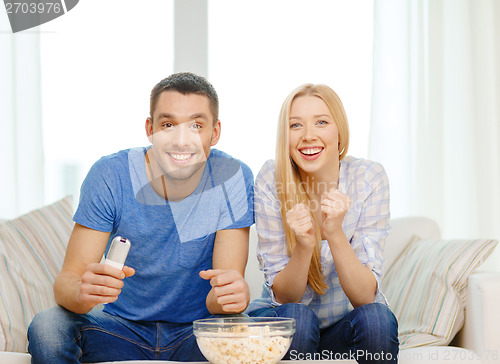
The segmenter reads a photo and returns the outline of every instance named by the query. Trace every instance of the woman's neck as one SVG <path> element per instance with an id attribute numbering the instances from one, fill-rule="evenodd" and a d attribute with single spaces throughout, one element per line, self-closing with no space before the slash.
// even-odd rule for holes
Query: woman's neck
<path id="1" fill-rule="evenodd" d="M 322 194 L 328 191 L 333 188 L 338 188 L 340 171 L 339 172 L 339 168 L 331 168 L 331 169 L 322 173 L 317 173 L 313 174 L 309 173 L 300 173 L 301 177 L 301 181 L 310 199 L 315 199 L 320 200 Z"/>

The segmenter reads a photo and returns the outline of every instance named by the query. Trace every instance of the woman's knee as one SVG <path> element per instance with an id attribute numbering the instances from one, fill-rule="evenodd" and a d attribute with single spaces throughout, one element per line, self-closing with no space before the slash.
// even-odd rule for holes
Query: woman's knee
<path id="1" fill-rule="evenodd" d="M 319 320 L 314 311 L 307 306 L 303 304 L 297 303 L 288 303 L 275 308 L 278 316 L 283 317 L 287 317 L 294 318 L 296 322 L 296 328 L 314 327 L 319 329 Z"/>
<path id="2" fill-rule="evenodd" d="M 398 323 L 396 317 L 387 305 L 379 303 L 373 303 L 358 307 L 357 309 L 361 311 L 361 315 L 358 315 L 358 319 L 363 320 L 363 325 L 367 325 L 376 330 L 381 330 L 378 332 L 382 332 L 391 333 L 397 336 L 398 327 Z"/>
<path id="3" fill-rule="evenodd" d="M 315 313 L 306 305 L 295 303 L 291 303 L 276 307 L 277 315 L 281 317 L 289 317 L 295 319 L 295 332 L 289 352 L 285 358 L 289 359 L 290 352 L 305 353 L 312 353 L 316 352 L 319 342 L 320 337 L 319 320 Z"/>
<path id="4" fill-rule="evenodd" d="M 351 322 L 354 328 L 361 339 L 365 339 L 366 343 L 370 346 L 374 346 L 380 348 L 391 351 L 397 350 L 399 345 L 398 338 L 398 325 L 396 317 L 386 305 L 378 303 L 371 303 L 373 304 L 364 305 L 357 308 L 352 312 L 354 316 Z"/>

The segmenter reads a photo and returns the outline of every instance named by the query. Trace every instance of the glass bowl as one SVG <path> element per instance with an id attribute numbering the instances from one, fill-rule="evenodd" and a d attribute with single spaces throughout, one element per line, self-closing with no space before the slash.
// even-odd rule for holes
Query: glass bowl
<path id="1" fill-rule="evenodd" d="M 239 317 L 214 318 L 197 320 L 193 322 L 193 329 L 199 348 L 207 360 L 214 364 L 271 364 L 278 363 L 286 353 L 291 343 L 295 329 L 295 320 L 291 318 L 267 317 Z"/>

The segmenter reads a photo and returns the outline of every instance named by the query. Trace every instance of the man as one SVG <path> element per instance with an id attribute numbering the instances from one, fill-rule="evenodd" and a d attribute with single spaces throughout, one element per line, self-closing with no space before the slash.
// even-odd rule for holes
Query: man
<path id="1" fill-rule="evenodd" d="M 249 303 L 249 288 L 243 276 L 248 254 L 249 226 L 253 224 L 253 176 L 246 165 L 211 147 L 219 141 L 221 126 L 218 117 L 218 97 L 212 86 L 202 77 L 189 73 L 174 74 L 157 84 L 151 92 L 150 113 L 145 125 L 151 147 L 129 149 L 101 158 L 90 170 L 82 186 L 79 206 L 74 216 L 75 225 L 69 241 L 63 266 L 54 283 L 55 299 L 59 306 L 36 315 L 28 330 L 29 348 L 33 363 L 71 363 L 146 359 L 190 361 L 204 360 L 192 332 L 192 321 L 212 315 L 242 313 Z M 115 235 L 127 238 L 132 242 L 129 254 L 122 270 L 99 262 Z M 103 311 L 94 307 L 105 303 Z"/>

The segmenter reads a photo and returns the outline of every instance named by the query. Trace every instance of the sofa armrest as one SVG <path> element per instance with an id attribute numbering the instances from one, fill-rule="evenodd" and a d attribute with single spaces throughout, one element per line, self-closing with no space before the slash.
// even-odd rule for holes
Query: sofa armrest
<path id="1" fill-rule="evenodd" d="M 500 302 L 500 272 L 478 272 L 471 275 L 468 280 L 468 292 L 465 316 L 465 323 L 463 328 L 457 338 L 457 344 L 462 347 L 472 350 L 483 359 L 483 363 L 498 363 L 500 359 L 500 311 L 498 308 L 498 302 Z"/>

